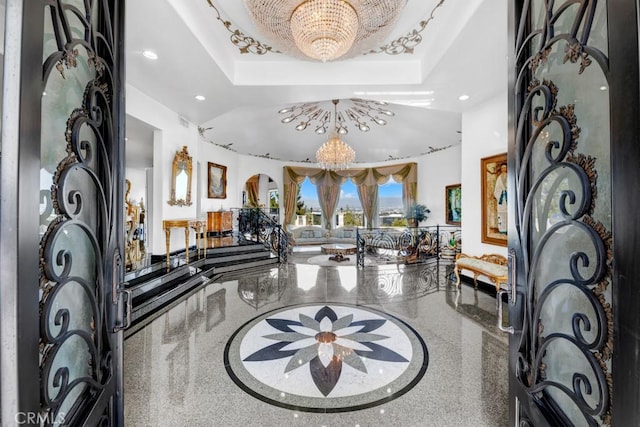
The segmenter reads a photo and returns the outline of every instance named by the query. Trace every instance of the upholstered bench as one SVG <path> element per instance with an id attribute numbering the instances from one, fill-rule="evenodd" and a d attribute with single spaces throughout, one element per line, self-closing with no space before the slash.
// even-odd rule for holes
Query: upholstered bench
<path id="1" fill-rule="evenodd" d="M 480 275 L 486 276 L 496 287 L 496 291 L 500 290 L 501 284 L 506 283 L 508 274 L 507 259 L 503 256 L 495 254 L 488 254 L 478 257 L 470 256 L 459 252 L 456 257 L 454 272 L 457 280 L 455 285 L 459 287 L 461 282 L 460 275 L 460 270 L 468 270 L 474 273 L 474 284 L 477 289 L 477 277 Z"/>

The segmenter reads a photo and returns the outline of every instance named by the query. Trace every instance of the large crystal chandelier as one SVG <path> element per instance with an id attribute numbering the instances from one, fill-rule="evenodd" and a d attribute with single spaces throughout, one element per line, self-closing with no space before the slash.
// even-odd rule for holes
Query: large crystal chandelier
<path id="1" fill-rule="evenodd" d="M 330 61 L 340 58 L 346 58 L 361 54 L 379 45 L 389 34 L 407 0 L 245 0 L 246 7 L 255 25 L 269 40 L 275 49 L 290 54 L 322 61 Z"/>
<path id="2" fill-rule="evenodd" d="M 291 31 L 296 45 L 305 55 L 323 62 L 336 59 L 345 54 L 351 47 L 355 39 L 358 28 L 358 17 L 352 6 L 344 0 L 308 0 L 298 6 L 291 16 Z"/>
<path id="3" fill-rule="evenodd" d="M 355 152 L 350 146 L 340 139 L 337 129 L 337 122 L 335 122 L 337 115 L 337 105 L 339 101 L 337 99 L 332 101 L 334 105 L 334 128 L 329 139 L 316 151 L 316 159 L 319 165 L 322 169 L 333 170 L 340 170 L 348 168 L 355 160 Z"/>

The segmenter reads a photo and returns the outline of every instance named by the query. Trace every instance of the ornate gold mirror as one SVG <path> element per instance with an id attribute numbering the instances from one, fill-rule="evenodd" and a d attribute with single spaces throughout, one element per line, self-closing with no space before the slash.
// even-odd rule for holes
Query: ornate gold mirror
<path id="1" fill-rule="evenodd" d="M 187 147 L 183 146 L 182 151 L 177 151 L 174 158 L 172 170 L 172 178 L 170 199 L 167 203 L 173 206 L 190 206 L 191 203 L 192 158 L 188 154 Z"/>

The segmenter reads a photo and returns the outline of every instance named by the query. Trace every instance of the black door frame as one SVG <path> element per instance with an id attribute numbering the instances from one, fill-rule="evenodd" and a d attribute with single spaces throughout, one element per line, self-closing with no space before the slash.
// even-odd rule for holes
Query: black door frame
<path id="1" fill-rule="evenodd" d="M 2 364 L 1 393 L 2 423 L 19 422 L 18 418 L 39 412 L 39 366 L 38 355 L 39 328 L 38 299 L 39 263 L 38 256 L 39 238 L 37 226 L 25 227 L 21 224 L 39 224 L 39 200 L 40 128 L 32 123 L 40 123 L 41 112 L 38 103 L 33 101 L 42 96 L 42 31 L 33 31 L 27 21 L 43 23 L 44 9 L 41 2 L 31 2 L 20 0 L 6 0 L 4 91 L 3 99 L 2 148 L 0 172 L 0 283 L 0 308 L 2 315 L 0 334 L 1 343 L 0 358 Z"/>
<path id="2" fill-rule="evenodd" d="M 613 288 L 614 316 L 613 390 L 613 426 L 635 425 L 640 419 L 640 305 L 640 287 L 637 282 L 640 277 L 640 264 L 637 258 L 640 252 L 640 158 L 640 81 L 638 32 L 640 7 L 638 0 L 608 0 L 609 22 L 615 23 L 610 32 L 609 58 L 611 70 L 615 73 L 610 83 L 611 101 L 612 180 L 617 191 L 612 191 L 614 275 L 612 279 Z"/>
<path id="3" fill-rule="evenodd" d="M 0 418 L 3 424 L 31 424 L 50 423 L 55 420 L 42 419 L 39 351 L 40 331 L 39 298 L 40 262 L 39 207 L 40 181 L 41 101 L 43 93 L 43 23 L 45 19 L 45 6 L 63 3 L 58 0 L 6 0 L 4 71 L 2 141 L 0 160 L 0 307 L 0 364 Z M 113 26 L 113 49 L 115 64 L 112 71 L 115 91 L 113 116 L 117 125 L 114 131 L 113 160 L 119 166 L 114 181 L 114 201 L 123 199 L 124 167 L 124 2 L 113 0 L 97 0 L 89 3 L 96 7 L 105 6 L 110 9 Z M 114 416 L 108 422 L 112 425 L 120 425 L 123 419 L 122 390 L 122 332 L 116 332 L 113 350 L 114 380 L 107 392 L 115 397 L 108 412 Z M 83 424 L 95 424 L 97 420 L 104 421 L 104 410 L 95 411 L 108 396 L 102 394 L 93 407 L 87 407 L 81 411 Z M 104 304 L 110 331 L 121 321 L 122 311 L 117 305 Z M 115 209 L 113 223 L 116 228 L 122 228 L 123 216 L 122 209 Z M 123 241 L 122 235 L 116 244 L 122 253 Z M 112 301 L 110 292 L 106 300 Z"/>
<path id="4" fill-rule="evenodd" d="M 614 343 L 611 372 L 613 388 L 612 405 L 612 425 L 635 425 L 640 417 L 640 334 L 640 286 L 636 285 L 640 274 L 640 264 L 635 258 L 640 252 L 640 204 L 638 190 L 640 183 L 640 83 L 638 29 L 640 22 L 640 2 L 636 0 L 607 0 L 607 12 L 609 27 L 609 42 L 608 51 L 610 75 L 609 84 L 610 95 L 613 264 L 612 290 Z M 515 99 L 514 90 L 518 65 L 514 63 L 514 49 L 521 11 L 527 0 L 509 1 L 509 84 L 510 90 L 508 103 L 509 125 L 509 171 L 515 171 L 514 160 L 517 121 L 515 108 L 523 99 Z M 517 418 L 515 398 L 526 400 L 526 396 L 517 395 L 518 387 L 511 372 L 515 369 L 515 362 L 510 354 L 510 377 L 509 416 L 512 424 Z M 516 329 L 521 328 L 521 320 L 512 320 L 512 324 Z M 515 211 L 510 207 L 509 217 L 514 218 Z M 515 181 L 513 175 L 509 180 L 512 189 Z M 510 230 L 510 236 L 516 235 Z"/>

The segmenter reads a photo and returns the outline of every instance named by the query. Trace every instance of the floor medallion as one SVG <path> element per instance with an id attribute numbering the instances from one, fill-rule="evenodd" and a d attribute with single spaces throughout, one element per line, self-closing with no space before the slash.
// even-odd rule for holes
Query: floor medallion
<path id="1" fill-rule="evenodd" d="M 419 335 L 407 324 L 392 316 L 367 307 L 336 303 L 284 307 L 261 315 L 249 321 L 233 334 L 225 348 L 224 361 L 228 373 L 237 385 L 250 394 L 262 400 L 275 405 L 310 412 L 340 412 L 368 408 L 395 399 L 409 390 L 420 380 L 426 371 L 428 363 L 427 347 Z"/>

